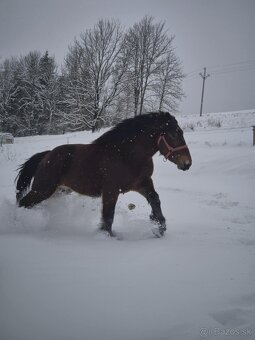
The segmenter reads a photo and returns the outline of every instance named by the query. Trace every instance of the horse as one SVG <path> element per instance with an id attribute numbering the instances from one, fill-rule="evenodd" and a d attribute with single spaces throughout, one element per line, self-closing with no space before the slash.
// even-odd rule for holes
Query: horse
<path id="1" fill-rule="evenodd" d="M 158 151 L 168 160 L 176 164 L 178 168 L 184 171 L 189 169 L 192 163 L 190 152 L 183 136 L 183 132 L 174 116 L 167 112 L 152 112 L 124 120 L 97 138 L 90 144 L 68 144 L 58 146 L 54 149 L 35 154 L 19 167 L 16 179 L 16 195 L 18 207 L 30 208 L 50 197 L 58 187 L 64 186 L 80 194 L 92 197 L 102 197 L 102 208 L 100 229 L 104 231 L 111 236 L 116 236 L 112 229 L 116 204 L 120 193 L 126 193 L 133 190 L 145 197 L 152 209 L 150 216 L 151 221 L 157 226 L 154 232 L 157 237 L 163 236 L 166 230 L 166 221 L 161 209 L 160 195 L 155 191 L 152 179 L 153 169 L 153 157 Z M 30 192 L 29 189 L 32 181 Z"/>

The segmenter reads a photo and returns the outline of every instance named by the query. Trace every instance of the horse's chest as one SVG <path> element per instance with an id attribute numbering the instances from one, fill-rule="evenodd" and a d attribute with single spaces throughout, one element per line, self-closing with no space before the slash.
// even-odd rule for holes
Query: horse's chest
<path id="1" fill-rule="evenodd" d="M 151 176 L 153 172 L 153 164 L 152 162 L 148 163 L 141 163 L 137 162 L 132 164 L 128 163 L 124 163 L 119 166 L 120 167 L 114 167 L 112 174 L 111 172 L 111 177 L 114 178 L 115 183 L 121 188 L 125 191 L 131 190 L 134 186 L 144 178 L 146 178 L 151 177 Z"/>

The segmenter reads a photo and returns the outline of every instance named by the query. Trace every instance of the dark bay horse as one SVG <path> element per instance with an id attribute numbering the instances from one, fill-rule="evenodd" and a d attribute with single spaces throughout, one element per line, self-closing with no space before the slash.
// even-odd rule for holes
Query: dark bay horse
<path id="1" fill-rule="evenodd" d="M 179 169 L 188 170 L 192 163 L 190 153 L 184 139 L 182 130 L 173 116 L 165 112 L 147 114 L 125 120 L 105 133 L 91 144 L 85 145 L 81 144 L 63 145 L 57 147 L 51 151 L 45 151 L 34 155 L 21 166 L 17 177 L 17 201 L 19 206 L 28 208 L 50 197 L 59 186 L 65 186 L 81 194 L 96 197 L 102 196 L 103 203 L 101 229 L 113 236 L 112 225 L 114 217 L 115 207 L 119 194 L 134 190 L 146 198 L 152 209 L 150 217 L 158 226 L 157 236 L 163 236 L 166 229 L 166 222 L 161 210 L 161 206 L 159 196 L 155 190 L 151 176 L 153 172 L 153 156 L 158 150 L 167 159 L 176 164 Z M 27 192 L 33 179 L 31 190 Z"/>

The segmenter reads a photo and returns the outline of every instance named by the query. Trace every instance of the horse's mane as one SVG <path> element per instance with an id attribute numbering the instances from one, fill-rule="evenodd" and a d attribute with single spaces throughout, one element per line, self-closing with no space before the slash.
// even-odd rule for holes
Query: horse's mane
<path id="1" fill-rule="evenodd" d="M 116 142 L 120 142 L 131 138 L 136 135 L 142 132 L 146 132 L 146 131 L 150 132 L 154 130 L 163 130 L 170 129 L 171 127 L 175 127 L 177 123 L 174 117 L 167 112 L 153 112 L 145 114 L 132 118 L 126 119 L 121 122 L 98 138 L 92 142 L 95 144 L 107 144 Z"/>

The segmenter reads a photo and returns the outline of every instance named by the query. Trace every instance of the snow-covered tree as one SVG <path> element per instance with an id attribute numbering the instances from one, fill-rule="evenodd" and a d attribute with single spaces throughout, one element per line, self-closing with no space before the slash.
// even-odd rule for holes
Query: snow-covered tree
<path id="1" fill-rule="evenodd" d="M 10 59 L 6 59 L 0 66 L 0 130 L 5 131 L 14 132 L 16 124 L 16 118 L 15 114 L 13 110 L 13 97 L 15 94 L 16 88 L 15 90 L 14 74 L 15 66 L 17 61 L 14 57 Z"/>
<path id="2" fill-rule="evenodd" d="M 67 130 L 78 130 L 89 129 L 93 131 L 105 125 L 112 125 L 125 118 L 151 110 L 175 110 L 183 95 L 182 86 L 183 74 L 181 64 L 175 53 L 173 45 L 174 37 L 169 35 L 165 29 L 164 23 L 155 23 L 154 18 L 146 16 L 143 19 L 124 32 L 119 22 L 115 20 L 99 20 L 93 28 L 85 30 L 73 43 L 69 48 L 60 74 L 57 73 L 57 66 L 53 57 L 48 54 L 35 51 L 19 58 L 10 58 L 0 64 L 0 126 L 1 130 L 12 132 L 16 135 L 26 135 L 63 132 Z"/>
<path id="3" fill-rule="evenodd" d="M 40 52 L 37 51 L 28 53 L 28 54 L 17 59 L 13 58 L 9 60 L 5 60 L 1 66 L 0 77 L 0 106 L 1 128 L 9 131 L 17 135 L 27 135 L 54 132 L 53 123 L 54 114 L 58 99 L 57 93 L 58 85 L 58 80 L 56 72 L 56 65 L 54 59 L 49 57 L 47 52 L 42 57 Z"/>
<path id="4" fill-rule="evenodd" d="M 57 67 L 55 61 L 53 57 L 49 57 L 47 50 L 46 53 L 40 58 L 39 67 L 39 74 L 40 72 L 39 81 L 40 85 L 39 98 L 41 105 L 40 124 L 43 132 L 50 133 L 56 131 L 57 127 L 56 125 L 57 121 L 57 115 L 56 117 L 57 110 L 57 106 L 60 99 L 59 96 L 59 88 L 57 71 Z"/>

